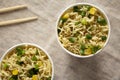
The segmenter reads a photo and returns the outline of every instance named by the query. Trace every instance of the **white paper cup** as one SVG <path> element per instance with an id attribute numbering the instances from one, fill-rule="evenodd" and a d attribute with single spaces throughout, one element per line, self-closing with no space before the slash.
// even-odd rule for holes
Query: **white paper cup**
<path id="1" fill-rule="evenodd" d="M 64 50 L 69 54 L 75 57 L 81 58 L 85 58 L 93 56 L 101 52 L 103 49 L 107 44 L 109 40 L 111 28 L 110 27 L 110 23 L 108 18 L 105 12 L 99 7 L 93 4 L 87 3 L 76 3 L 74 4 L 73 4 L 64 9 L 58 18 L 56 24 L 56 35 L 58 43 L 59 43 L 63 50 Z M 107 20 L 108 28 L 109 28 L 108 35 L 107 39 L 103 47 L 95 53 L 90 55 L 84 56 L 75 54 L 71 52 L 62 46 L 61 42 L 59 41 L 58 36 L 57 28 L 59 21 L 61 17 L 64 13 L 65 12 L 69 9 L 75 6 L 79 6 L 77 5 L 89 5 L 94 7 L 100 11 L 106 19 Z"/>
<path id="2" fill-rule="evenodd" d="M 53 62 L 49 54 L 41 47 L 35 44 L 31 43 L 22 43 L 15 45 L 7 50 L 4 54 L 0 60 L 0 64 L 1 63 L 5 56 L 9 55 L 9 53 L 17 47 L 20 46 L 32 46 L 37 48 L 43 51 L 48 57 L 51 63 L 52 67 L 52 73 L 51 80 L 53 80 L 54 74 L 54 67 Z"/>

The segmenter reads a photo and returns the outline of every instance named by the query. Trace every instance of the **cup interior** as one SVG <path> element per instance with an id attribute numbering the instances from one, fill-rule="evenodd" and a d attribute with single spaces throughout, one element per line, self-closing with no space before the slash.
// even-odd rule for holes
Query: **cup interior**
<path id="1" fill-rule="evenodd" d="M 99 7 L 93 4 L 87 3 L 76 3 L 74 4 L 73 4 L 69 6 L 65 9 L 64 9 L 60 15 L 59 16 L 56 23 L 56 35 L 58 43 L 59 43 L 63 50 L 64 50 L 69 54 L 75 57 L 81 58 L 85 58 L 93 56 L 101 52 L 103 49 L 107 44 L 109 40 L 110 34 L 110 29 L 111 31 L 110 27 L 110 23 L 108 18 L 106 14 L 103 10 L 104 9 L 102 9 Z M 75 6 L 80 6 L 81 5 L 88 5 L 94 7 L 103 15 L 107 22 L 108 28 L 108 36 L 106 41 L 103 47 L 95 53 L 90 55 L 83 56 L 76 54 L 75 54 L 68 50 L 64 47 L 63 46 L 59 39 L 58 34 L 57 28 L 61 17 L 70 9 Z"/>
<path id="2" fill-rule="evenodd" d="M 49 59 L 52 66 L 52 71 L 51 80 L 53 80 L 54 74 L 54 67 L 53 62 L 50 56 L 43 48 L 38 45 L 31 43 L 20 43 L 22 44 L 18 44 L 8 49 L 2 57 L 0 61 L 1 64 L 2 62 L 2 60 L 7 56 L 8 56 L 12 55 L 12 51 L 14 51 L 17 47 L 21 46 L 24 47 L 28 47 L 26 46 L 31 47 L 35 47 L 39 49 L 44 52 L 45 56 L 46 54 L 48 58 Z"/>

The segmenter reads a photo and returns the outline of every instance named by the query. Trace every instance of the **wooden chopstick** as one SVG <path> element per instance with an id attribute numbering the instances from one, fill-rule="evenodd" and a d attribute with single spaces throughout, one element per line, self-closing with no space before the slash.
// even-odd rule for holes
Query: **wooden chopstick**
<path id="1" fill-rule="evenodd" d="M 17 6 L 9 7 L 0 9 L 0 13 L 4 13 L 13 11 L 22 9 L 27 8 L 27 5 L 19 5 Z"/>
<path id="2" fill-rule="evenodd" d="M 30 17 L 17 19 L 5 21 L 0 22 L 0 26 L 5 26 L 15 24 L 26 22 L 38 19 L 38 17 L 36 16 L 32 17 Z"/>

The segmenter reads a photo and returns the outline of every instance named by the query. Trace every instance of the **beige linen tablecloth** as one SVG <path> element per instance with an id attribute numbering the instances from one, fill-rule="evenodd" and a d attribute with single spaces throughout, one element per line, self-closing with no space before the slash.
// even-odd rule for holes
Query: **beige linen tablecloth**
<path id="1" fill-rule="evenodd" d="M 37 44 L 45 49 L 49 54 L 52 58 L 54 65 L 55 72 L 54 76 L 54 80 L 120 80 L 120 0 L 84 0 L 86 1 L 80 0 L 0 0 L 0 8 L 18 5 L 19 4 L 26 4 L 28 5 L 28 9 L 21 10 L 3 14 L 0 14 L 0 21 L 1 21 L 18 18 L 26 17 L 36 15 L 40 18 L 36 21 L 20 24 L 8 26 L 0 27 L 0 57 L 2 57 L 2 56 L 7 49 L 19 43 L 30 42 L 28 43 L 33 43 Z M 111 35 L 110 40 L 108 44 L 103 50 L 103 51 L 93 57 L 84 59 L 81 59 L 73 57 L 65 52 L 60 46 L 57 41 L 56 36 L 55 29 L 56 31 L 56 21 L 58 17 L 62 10 L 66 8 L 68 6 L 74 3 L 80 3 L 82 2 L 88 2 L 96 5 L 103 9 L 106 13 L 111 23 Z"/>

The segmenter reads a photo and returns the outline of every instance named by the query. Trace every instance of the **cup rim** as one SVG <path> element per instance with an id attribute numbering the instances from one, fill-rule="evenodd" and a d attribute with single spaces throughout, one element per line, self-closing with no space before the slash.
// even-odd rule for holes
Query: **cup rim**
<path id="1" fill-rule="evenodd" d="M 99 7 L 96 5 L 89 3 L 84 2 L 80 3 L 75 3 L 70 5 L 63 10 L 62 11 L 59 15 L 57 20 L 56 23 L 56 28 L 55 29 L 56 33 L 56 37 L 59 44 L 62 48 L 64 50 L 69 54 L 75 57 L 80 58 L 86 58 L 91 57 L 99 53 L 105 48 L 109 41 L 110 37 L 111 27 L 110 22 L 107 15 L 104 11 L 104 10 Z M 106 41 L 103 47 L 95 53 L 90 55 L 84 56 L 80 56 L 82 55 L 75 54 L 71 52 L 62 46 L 61 42 L 59 41 L 58 36 L 57 27 L 60 19 L 64 12 L 68 10 L 70 8 L 74 6 L 78 6 L 76 5 L 88 5 L 92 6 L 96 8 L 103 14 L 107 21 L 108 25 L 108 31 L 109 29 L 108 34 L 108 36 Z"/>
<path id="2" fill-rule="evenodd" d="M 54 66 L 52 58 L 50 56 L 45 49 L 44 49 L 40 46 L 36 44 L 32 43 L 21 43 L 17 44 L 9 48 L 3 55 L 0 60 L 0 64 L 4 58 L 7 54 L 10 54 L 8 53 L 16 48 L 16 47 L 24 45 L 30 45 L 38 48 L 42 50 L 48 57 L 51 63 L 52 67 L 52 71 L 51 80 L 53 80 L 54 76 Z"/>

